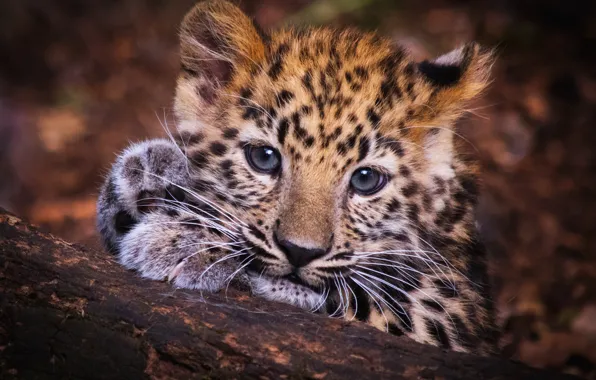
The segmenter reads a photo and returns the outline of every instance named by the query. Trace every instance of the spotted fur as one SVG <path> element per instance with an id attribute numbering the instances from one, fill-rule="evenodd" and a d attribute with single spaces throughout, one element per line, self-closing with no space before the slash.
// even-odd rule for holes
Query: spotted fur
<path id="1" fill-rule="evenodd" d="M 465 109 L 466 102 L 479 94 L 487 85 L 492 55 L 472 42 L 432 61 L 414 62 L 403 48 L 377 35 L 350 30 L 318 29 L 289 29 L 264 33 L 234 5 L 216 0 L 196 4 L 181 24 L 181 66 L 175 101 L 178 132 L 176 144 L 158 141 L 128 149 L 115 165 L 102 190 L 98 208 L 100 230 L 108 246 L 116 252 L 123 264 L 152 279 L 169 278 L 179 287 L 219 290 L 239 272 L 256 295 L 349 319 L 357 319 L 394 334 L 459 351 L 490 352 L 493 342 L 493 326 L 483 246 L 478 238 L 473 216 L 478 194 L 475 165 L 460 157 L 452 125 Z M 266 145 L 279 150 L 282 161 L 281 170 L 273 175 L 258 173 L 247 162 L 244 147 Z M 350 189 L 350 178 L 356 169 L 370 166 L 385 174 L 388 184 L 374 195 L 362 196 Z M 322 253 L 306 265 L 297 268 L 291 264 L 281 240 Z M 160 199 L 148 209 L 139 210 L 138 198 L 149 193 Z M 163 146 L 163 162 L 155 159 L 156 145 Z M 169 195 L 176 188 L 185 190 L 176 198 Z"/>

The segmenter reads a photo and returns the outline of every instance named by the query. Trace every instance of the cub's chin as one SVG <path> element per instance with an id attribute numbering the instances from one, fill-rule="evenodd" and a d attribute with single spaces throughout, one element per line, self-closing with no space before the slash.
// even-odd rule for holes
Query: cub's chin
<path id="1" fill-rule="evenodd" d="M 249 272 L 248 276 L 251 288 L 253 293 L 258 296 L 268 300 L 285 303 L 315 312 L 324 309 L 325 302 L 329 293 L 320 293 L 303 284 L 298 281 L 293 281 L 288 278 L 274 278 Z"/>

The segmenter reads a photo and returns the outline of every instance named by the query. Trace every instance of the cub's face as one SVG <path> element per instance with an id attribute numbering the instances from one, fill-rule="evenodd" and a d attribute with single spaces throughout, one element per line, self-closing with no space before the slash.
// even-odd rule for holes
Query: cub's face
<path id="1" fill-rule="evenodd" d="M 448 278 L 450 269 L 458 264 L 458 258 L 440 255 L 435 245 L 467 240 L 476 190 L 471 169 L 458 161 L 453 141 L 452 125 L 465 101 L 475 96 L 486 84 L 489 59 L 476 45 L 467 45 L 431 62 L 413 63 L 404 50 L 375 35 L 349 31 L 340 32 L 324 29 L 263 33 L 234 6 L 220 2 L 202 2 L 184 20 L 181 31 L 182 70 L 177 84 L 176 107 L 181 139 L 193 172 L 193 188 L 226 212 L 219 213 L 221 223 L 239 231 L 245 255 L 242 264 L 251 270 L 256 288 L 274 299 L 283 299 L 302 306 L 316 307 L 335 288 L 349 293 L 348 281 L 381 296 L 381 282 L 388 281 L 401 289 L 413 286 L 412 273 L 428 272 Z"/>

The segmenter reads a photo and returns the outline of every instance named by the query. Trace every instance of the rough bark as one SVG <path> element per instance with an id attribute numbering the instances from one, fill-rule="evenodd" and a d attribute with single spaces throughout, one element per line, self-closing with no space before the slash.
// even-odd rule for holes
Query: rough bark
<path id="1" fill-rule="evenodd" d="M 167 284 L 143 279 L 123 269 L 106 253 L 92 251 L 40 232 L 26 223 L 0 209 L 0 379 L 19 379 L 71 378 L 76 379 L 201 378 L 317 379 L 372 378 L 411 379 L 415 378 L 476 379 L 555 379 L 563 376 L 533 369 L 510 361 L 449 352 L 383 333 L 360 323 L 352 323 L 310 314 L 285 305 L 268 303 L 234 290 L 218 295 L 202 295 L 198 292 L 174 290 Z"/>

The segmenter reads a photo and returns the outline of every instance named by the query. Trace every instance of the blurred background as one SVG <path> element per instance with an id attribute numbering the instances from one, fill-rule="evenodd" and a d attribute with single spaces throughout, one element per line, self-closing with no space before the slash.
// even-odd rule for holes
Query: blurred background
<path id="1" fill-rule="evenodd" d="M 461 122 L 458 128 L 483 166 L 484 192 L 479 213 L 483 235 L 489 247 L 500 323 L 505 332 L 501 345 L 505 354 L 529 364 L 596 378 L 596 95 L 596 2 L 508 0 L 445 1 L 431 0 L 287 0 L 242 0 L 239 5 L 266 28 L 290 23 L 351 25 L 370 30 L 375 29 L 405 44 L 420 60 L 447 51 L 469 39 L 497 48 L 499 57 L 490 91 Z M 172 125 L 171 105 L 178 64 L 176 31 L 180 20 L 195 0 L 0 0 L 0 205 L 65 239 L 99 248 L 94 226 L 96 190 L 116 153 L 133 141 L 165 134 L 161 123 Z"/>

